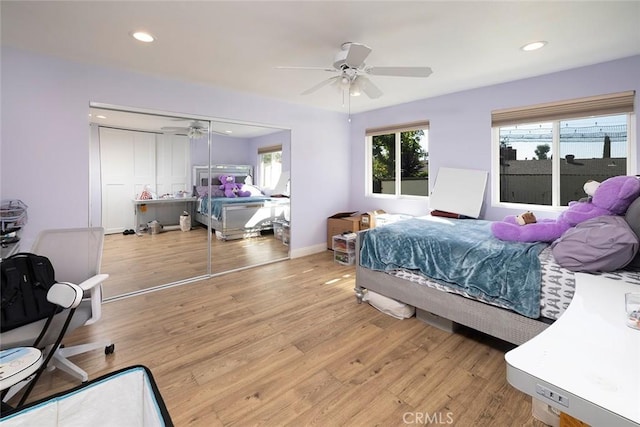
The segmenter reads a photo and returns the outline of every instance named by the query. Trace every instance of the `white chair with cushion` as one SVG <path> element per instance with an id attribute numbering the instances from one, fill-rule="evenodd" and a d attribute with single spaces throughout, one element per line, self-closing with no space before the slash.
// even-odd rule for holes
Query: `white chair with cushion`
<path id="1" fill-rule="evenodd" d="M 104 229 L 100 227 L 87 228 L 55 229 L 41 231 L 30 252 L 47 257 L 51 262 L 55 271 L 56 282 L 68 282 L 77 284 L 84 291 L 84 298 L 77 308 L 68 328 L 68 333 L 79 327 L 92 324 L 99 320 L 101 316 L 102 292 L 102 283 L 108 278 L 108 274 L 100 274 L 100 268 L 104 237 Z M 67 358 L 75 355 L 98 349 L 104 349 L 106 354 L 112 353 L 115 346 L 108 340 L 67 347 L 56 348 L 49 369 L 54 367 L 63 370 L 83 382 L 88 381 L 88 374 Z M 4 349 L 9 348 L 31 346 L 42 330 L 46 319 L 2 333 L 0 347 Z M 55 342 L 59 331 L 66 317 L 66 311 L 57 314 L 41 341 L 41 348 L 51 351 L 51 347 Z"/>
<path id="2" fill-rule="evenodd" d="M 42 352 L 37 347 L 17 347 L 0 350 L 0 391 L 2 391 L 2 413 L 13 408 L 5 403 L 28 383 L 29 387 L 18 404 L 19 407 L 25 402 L 43 370 L 54 355 L 49 353 L 44 361 Z M 75 309 L 81 304 L 83 297 L 83 289 L 76 285 L 71 283 L 54 283 L 47 293 L 47 300 L 65 309 L 66 317 L 61 328 L 56 330 L 56 340 L 51 347 L 57 347 L 61 342 L 75 313 Z"/>

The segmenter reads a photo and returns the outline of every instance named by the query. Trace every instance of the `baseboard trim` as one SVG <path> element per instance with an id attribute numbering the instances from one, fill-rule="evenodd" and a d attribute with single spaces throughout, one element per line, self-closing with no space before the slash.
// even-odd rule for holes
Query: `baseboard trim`
<path id="1" fill-rule="evenodd" d="M 290 257 L 292 259 L 310 255 L 322 252 L 327 250 L 326 243 L 316 245 L 307 247 L 293 250 L 293 248 L 290 252 Z"/>

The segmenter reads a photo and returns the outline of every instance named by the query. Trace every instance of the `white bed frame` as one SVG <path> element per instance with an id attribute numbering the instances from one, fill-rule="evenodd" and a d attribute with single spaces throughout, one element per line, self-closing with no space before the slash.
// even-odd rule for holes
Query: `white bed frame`
<path id="1" fill-rule="evenodd" d="M 289 198 L 274 198 L 263 201 L 248 201 L 244 203 L 235 203 L 223 206 L 221 218 L 217 219 L 209 215 L 196 212 L 194 217 L 196 221 L 205 225 L 211 224 L 211 228 L 215 233 L 217 238 L 221 240 L 232 240 L 258 236 L 264 231 L 273 229 L 273 220 L 288 218 Z M 248 165 L 212 165 L 209 171 L 209 166 L 194 166 L 194 182 L 197 186 L 208 181 L 209 177 L 214 178 L 224 174 L 240 177 L 239 183 L 243 182 L 246 176 L 253 176 L 253 168 Z"/>
<path id="2" fill-rule="evenodd" d="M 396 277 L 384 272 L 371 270 L 360 265 L 360 250 L 362 238 L 367 231 L 359 231 L 356 243 L 356 284 L 355 291 L 357 300 L 360 304 L 364 293 L 369 290 L 416 307 L 416 317 L 429 324 L 450 332 L 454 332 L 458 324 L 464 325 L 514 344 L 519 345 L 534 337 L 548 327 L 551 322 L 540 319 L 532 319 L 508 310 L 467 298 L 460 295 L 441 291 L 430 287 Z"/>

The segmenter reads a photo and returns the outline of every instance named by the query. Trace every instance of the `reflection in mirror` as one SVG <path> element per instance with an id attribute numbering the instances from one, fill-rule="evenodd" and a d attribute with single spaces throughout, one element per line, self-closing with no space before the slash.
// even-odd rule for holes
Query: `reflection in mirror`
<path id="1" fill-rule="evenodd" d="M 290 132 L 286 130 L 233 123 L 93 107 L 90 112 L 91 132 L 91 224 L 104 226 L 106 232 L 101 271 L 111 274 L 104 290 L 105 297 L 109 299 L 185 282 L 215 274 L 276 261 L 288 258 L 289 204 L 288 189 Z M 242 197 L 231 197 L 234 193 L 224 194 L 219 177 L 224 173 L 237 179 Z"/>
<path id="2" fill-rule="evenodd" d="M 196 219 L 203 224 L 210 220 L 213 235 L 211 273 L 218 273 L 241 268 L 250 265 L 258 265 L 287 258 L 289 254 L 290 219 L 289 176 L 290 167 L 289 156 L 290 131 L 286 130 L 252 135 L 243 138 L 227 136 L 231 130 L 226 123 L 214 122 L 212 127 L 226 130 L 212 133 L 211 154 L 212 161 L 211 174 L 212 193 L 207 194 L 200 205 L 201 211 L 196 212 Z M 238 188 L 236 195 L 225 188 L 234 189 L 234 182 Z M 202 168 L 203 173 L 209 173 Z"/>

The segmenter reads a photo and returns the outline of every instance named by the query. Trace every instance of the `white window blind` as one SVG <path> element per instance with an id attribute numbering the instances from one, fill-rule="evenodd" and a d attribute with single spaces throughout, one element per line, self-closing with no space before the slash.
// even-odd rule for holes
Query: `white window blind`
<path id="1" fill-rule="evenodd" d="M 270 146 L 262 147 L 258 148 L 258 153 L 259 155 L 277 152 L 282 151 L 282 145 L 273 145 L 275 146 Z"/>
<path id="2" fill-rule="evenodd" d="M 403 124 L 399 124 L 388 126 L 366 129 L 366 136 L 372 136 L 381 135 L 399 132 L 402 132 L 420 129 L 428 129 L 429 125 L 429 121 L 418 121 L 410 123 Z"/>
<path id="3" fill-rule="evenodd" d="M 527 123 L 541 122 L 555 120 L 627 113 L 634 112 L 635 90 L 617 93 L 595 96 L 563 101 L 547 103 L 524 107 L 496 110 L 491 113 L 492 119 L 492 127 L 506 126 Z"/>

